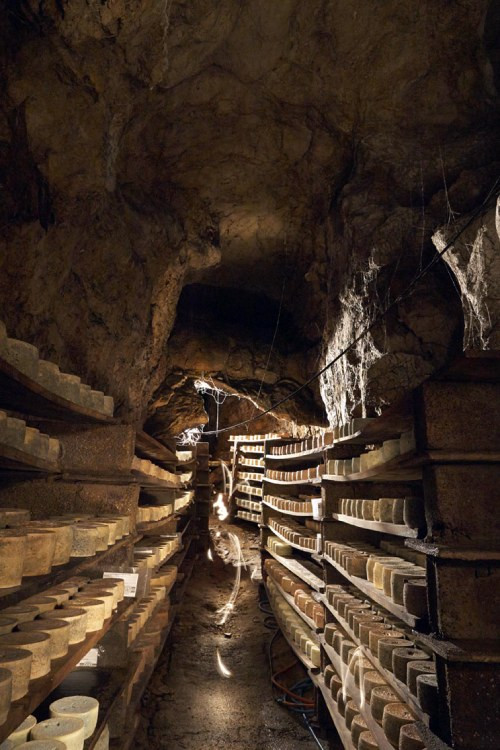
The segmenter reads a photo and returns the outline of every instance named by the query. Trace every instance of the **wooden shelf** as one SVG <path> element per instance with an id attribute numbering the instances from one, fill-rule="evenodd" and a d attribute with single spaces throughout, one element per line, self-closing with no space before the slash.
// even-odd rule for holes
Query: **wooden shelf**
<path id="1" fill-rule="evenodd" d="M 410 396 L 405 396 L 386 409 L 382 414 L 364 425 L 362 429 L 348 436 L 339 438 L 334 441 L 334 445 L 361 445 L 380 442 L 398 437 L 404 432 L 412 428 L 413 424 L 412 409 L 412 401 Z"/>
<path id="2" fill-rule="evenodd" d="M 154 487 L 170 489 L 184 489 L 182 483 L 169 480 L 164 480 L 149 474 L 144 473 L 135 469 L 132 469 L 133 476 L 136 477 L 138 483 L 142 486 L 147 488 L 150 487 Z"/>
<path id="3" fill-rule="evenodd" d="M 455 560 L 469 562 L 494 561 L 500 560 L 500 549 L 467 548 L 453 547 L 423 540 L 412 540 L 407 541 L 406 546 L 431 557 L 446 560 Z"/>
<path id="4" fill-rule="evenodd" d="M 291 607 L 308 626 L 312 630 L 312 639 L 319 643 L 318 635 L 319 629 L 314 622 L 312 618 L 308 617 L 305 612 L 302 611 L 295 602 L 293 597 L 283 589 L 277 581 L 271 576 L 274 585 L 279 591 L 282 596 Z"/>
<path id="5" fill-rule="evenodd" d="M 320 690 L 329 713 L 341 740 L 343 746 L 345 750 L 355 750 L 350 730 L 347 729 L 344 718 L 338 710 L 337 705 L 332 696 L 330 691 L 325 684 L 322 672 L 321 673 L 317 675 L 310 675 L 313 683 L 317 685 Z"/>
<path id="6" fill-rule="evenodd" d="M 6 444 L 0 443 L 0 470 L 4 469 L 12 471 L 38 472 L 54 474 L 60 472 L 60 467 L 59 462 L 52 462 L 41 458 L 22 450 Z"/>
<path id="7" fill-rule="evenodd" d="M 49 390 L 17 369 L 0 356 L 0 408 L 23 415 L 46 419 L 54 419 L 81 423 L 96 422 L 106 424 L 112 424 L 118 422 L 114 418 L 66 399 Z"/>
<path id="8" fill-rule="evenodd" d="M 243 444 L 238 446 L 238 450 L 244 453 L 251 454 L 249 455 L 264 456 L 264 446 L 258 446 L 258 443 L 254 446 L 246 446 Z"/>
<path id="9" fill-rule="evenodd" d="M 263 498 L 262 503 L 268 507 L 282 514 L 287 515 L 299 517 L 303 517 L 312 518 L 313 516 L 313 511 L 305 512 L 300 512 L 285 510 L 277 507 L 264 499 Z"/>
<path id="10" fill-rule="evenodd" d="M 136 431 L 136 452 L 142 457 L 155 462 L 165 463 L 170 465 L 179 463 L 176 456 L 175 452 L 153 437 L 142 430 Z M 191 463 L 193 459 L 188 462 Z"/>
<path id="11" fill-rule="evenodd" d="M 91 557 L 79 558 L 71 558 L 67 564 L 53 568 L 51 573 L 41 576 L 28 577 L 24 578 L 20 586 L 6 589 L 0 589 L 0 613 L 3 608 L 15 605 L 24 599 L 42 593 L 48 589 L 56 587 L 70 577 L 76 576 L 86 572 L 93 568 L 100 568 L 107 559 L 113 557 L 117 551 L 125 547 L 133 545 L 142 538 L 141 534 L 130 534 L 103 551 Z"/>
<path id="12" fill-rule="evenodd" d="M 421 709 L 416 697 L 412 695 L 407 686 L 395 677 L 393 673 L 383 667 L 380 662 L 377 656 L 372 653 L 370 649 L 363 645 L 356 636 L 346 620 L 339 615 L 330 605 L 324 595 L 321 595 L 321 600 L 325 607 L 329 610 L 341 627 L 353 642 L 361 649 L 362 653 L 373 665 L 376 671 L 380 673 L 394 691 L 399 695 L 401 699 L 419 719 L 427 725 L 429 724 L 429 716 Z"/>
<path id="13" fill-rule="evenodd" d="M 306 668 L 314 672 L 318 672 L 318 669 L 307 656 L 307 655 L 303 653 L 291 639 L 284 630 L 283 626 L 279 617 L 274 609 L 267 585 L 264 583 L 265 588 L 267 593 L 270 606 L 273 611 L 273 615 L 279 627 L 281 634 L 297 657 Z M 316 640 L 312 636 L 310 640 Z"/>
<path id="14" fill-rule="evenodd" d="M 372 716 L 369 705 L 363 698 L 362 694 L 359 688 L 355 683 L 354 677 L 349 671 L 346 665 L 342 661 L 339 655 L 324 641 L 324 637 L 320 635 L 320 642 L 334 668 L 337 672 L 346 688 L 347 693 L 356 704 L 360 713 L 374 737 L 380 750 L 394 750 L 394 748 L 387 738 L 382 728 Z"/>
<path id="15" fill-rule="evenodd" d="M 419 532 L 417 529 L 413 529 L 403 524 L 402 525 L 378 521 L 372 521 L 337 513 L 333 513 L 332 516 L 334 519 L 347 524 L 361 528 L 372 530 L 380 533 L 384 533 L 409 538 L 416 538 Z"/>
<path id="16" fill-rule="evenodd" d="M 278 537 L 283 541 L 290 546 L 307 554 L 313 555 L 318 553 L 317 549 L 315 550 L 308 548 L 303 547 L 287 539 L 282 533 L 270 526 L 268 526 L 270 532 Z"/>
<path id="17" fill-rule="evenodd" d="M 318 448 L 311 449 L 299 452 L 282 455 L 266 454 L 264 459 L 283 464 L 303 463 L 320 463 L 326 449 L 334 446 L 331 445 Z"/>
<path id="18" fill-rule="evenodd" d="M 295 485 L 320 485 L 324 476 L 322 477 L 317 477 L 305 479 L 291 480 L 283 480 L 273 479 L 268 477 L 264 477 L 262 481 L 272 484 L 280 485 L 284 486 Z"/>
<path id="19" fill-rule="evenodd" d="M 302 561 L 292 557 L 288 558 L 280 555 L 272 551 L 266 546 L 264 550 L 285 567 L 310 586 L 310 587 L 319 592 L 323 591 L 325 587 L 325 583 L 312 568 L 319 568 L 313 562 Z"/>
<path id="20" fill-rule="evenodd" d="M 158 521 L 145 522 L 137 524 L 137 531 L 142 535 L 150 535 L 161 534 L 164 527 L 171 523 L 175 520 L 175 514 L 173 513 L 166 517 Z"/>
<path id="21" fill-rule="evenodd" d="M 7 738 L 22 722 L 27 716 L 31 714 L 67 675 L 71 672 L 90 649 L 96 645 L 117 620 L 123 616 L 128 610 L 132 611 L 136 603 L 135 599 L 133 602 L 122 602 L 116 611 L 104 624 L 102 629 L 94 633 L 89 633 L 83 642 L 69 647 L 68 652 L 65 656 L 51 662 L 51 669 L 48 674 L 30 682 L 28 694 L 12 704 L 6 721 L 0 728 L 0 742 Z"/>
<path id="22" fill-rule="evenodd" d="M 170 606 L 169 621 L 162 634 L 160 644 L 154 658 L 151 663 L 146 669 L 140 678 L 140 686 L 137 682 L 131 702 L 128 705 L 127 717 L 127 722 L 121 737 L 110 739 L 110 746 L 111 750 L 125 750 L 132 745 L 137 727 L 139 717 L 137 710 L 145 690 L 152 676 L 161 655 L 164 649 L 177 615 L 177 605 Z M 121 696 L 128 686 L 126 684 L 120 694 L 117 698 Z"/>
<path id="23" fill-rule="evenodd" d="M 463 663 L 500 663 L 500 640 L 493 640 L 489 639 L 481 640 L 461 640 L 459 639 L 451 641 L 440 639 L 431 634 L 426 634 L 418 633 L 416 636 L 416 641 L 448 662 Z"/>
<path id="24" fill-rule="evenodd" d="M 421 467 L 425 460 L 423 456 L 419 455 L 414 451 L 410 451 L 379 465 L 366 470 L 347 475 L 331 475 L 327 474 L 323 475 L 323 479 L 328 482 L 350 482 L 373 481 L 416 481 L 421 479 Z"/>
<path id="25" fill-rule="evenodd" d="M 347 571 L 338 564 L 327 554 L 323 554 L 323 559 L 327 562 L 364 594 L 397 617 L 411 627 L 417 629 L 423 629 L 427 624 L 426 620 L 411 614 L 401 605 L 396 604 L 379 589 L 378 589 L 370 582 L 362 578 L 348 574 Z"/>
<path id="26" fill-rule="evenodd" d="M 447 464 L 480 463 L 500 463 L 500 451 L 442 451 L 431 451 L 419 453 L 412 451 L 400 455 L 386 462 L 366 470 L 347 475 L 323 475 L 324 481 L 337 482 L 386 481 L 417 481 L 421 479 L 421 470 L 424 465 L 435 463 Z"/>

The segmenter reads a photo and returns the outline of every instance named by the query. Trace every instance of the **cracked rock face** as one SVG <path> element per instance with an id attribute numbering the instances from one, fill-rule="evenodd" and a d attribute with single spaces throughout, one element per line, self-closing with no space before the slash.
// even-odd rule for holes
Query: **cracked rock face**
<path id="1" fill-rule="evenodd" d="M 190 390 L 192 381 L 204 372 L 268 406 L 327 362 L 411 282 L 438 247 L 483 200 L 498 173 L 498 12 L 489 0 L 374 2 L 229 0 L 140 0 L 4 2 L 0 5 L 2 63 L 5 73 L 0 120 L 0 215 L 3 229 L 0 250 L 0 305 L 10 334 L 38 344 L 43 355 L 115 396 L 120 415 L 138 423 L 157 409 L 156 429 L 160 433 L 199 421 L 204 408 Z M 394 306 L 384 321 L 304 395 L 277 415 L 301 424 L 334 424 L 353 413 L 373 412 L 428 375 L 465 343 L 497 346 L 497 273 L 493 250 L 497 238 L 490 218 L 478 221 L 453 249 L 446 262 L 420 281 L 412 298 Z M 242 333 L 235 335 L 231 311 L 217 317 L 217 331 L 195 322 L 178 300 L 185 287 L 220 290 L 239 307 L 237 292 L 256 294 L 270 318 L 267 331 L 235 321 Z M 277 318 L 279 335 L 269 356 Z M 166 413 L 176 400 L 175 415 Z"/>

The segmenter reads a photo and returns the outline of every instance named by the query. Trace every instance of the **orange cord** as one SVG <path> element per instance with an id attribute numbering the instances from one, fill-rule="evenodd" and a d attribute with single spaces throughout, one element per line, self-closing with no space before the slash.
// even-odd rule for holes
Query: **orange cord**
<path id="1" fill-rule="evenodd" d="M 290 670 L 299 663 L 298 660 L 271 675 L 271 680 L 273 684 L 287 695 L 300 702 L 305 707 L 310 708 L 314 708 L 315 706 L 314 702 L 304 698 L 304 697 L 294 693 L 277 681 L 276 677 Z M 283 705 L 287 705 L 296 708 L 298 704 L 284 701 L 280 701 Z"/>

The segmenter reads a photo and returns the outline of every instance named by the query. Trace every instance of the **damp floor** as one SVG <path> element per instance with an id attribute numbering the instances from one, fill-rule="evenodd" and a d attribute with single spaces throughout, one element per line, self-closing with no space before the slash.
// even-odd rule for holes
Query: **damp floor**
<path id="1" fill-rule="evenodd" d="M 259 610 L 259 583 L 251 579 L 251 569 L 260 563 L 256 530 L 233 524 L 215 522 L 212 528 L 214 560 L 199 559 L 186 592 L 169 645 L 163 654 L 143 699 L 141 718 L 134 747 L 143 750 L 310 750 L 318 747 L 307 729 L 301 725 L 298 719 L 274 700 L 270 680 L 268 645 L 273 633 L 264 626 L 265 615 Z M 240 541 L 247 569 L 242 571 L 241 585 L 232 616 L 224 626 L 217 625 L 218 610 L 228 601 L 235 578 L 234 551 L 228 532 L 236 534 Z M 291 659 L 291 651 L 279 636 L 274 643 L 274 663 L 279 667 Z M 232 672 L 230 677 L 221 676 L 217 668 L 217 649 L 225 668 Z M 298 667 L 297 676 L 303 674 Z"/>

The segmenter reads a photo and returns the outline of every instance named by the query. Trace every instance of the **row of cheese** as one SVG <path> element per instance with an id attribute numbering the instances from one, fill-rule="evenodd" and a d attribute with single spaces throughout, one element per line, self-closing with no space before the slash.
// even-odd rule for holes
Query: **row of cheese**
<path id="1" fill-rule="evenodd" d="M 304 526 L 289 519 L 286 520 L 286 524 L 280 517 L 271 517 L 268 524 L 270 528 L 277 532 L 292 544 L 307 551 L 319 552 L 319 544 L 317 534 Z"/>
<path id="2" fill-rule="evenodd" d="M 0 529 L 0 588 L 11 588 L 21 584 L 23 578 L 49 574 L 53 567 L 65 564 L 72 558 L 91 557 L 106 549 L 124 536 L 130 534 L 130 517 L 126 515 L 111 514 L 100 516 L 92 516 L 88 514 L 69 514 L 51 517 L 46 520 L 30 520 L 30 511 L 22 509 L 1 509 L 11 528 Z"/>
<path id="3" fill-rule="evenodd" d="M 325 613 L 322 604 L 314 600 L 312 596 L 310 587 L 296 576 L 275 560 L 269 558 L 264 561 L 264 569 L 267 575 L 271 578 L 288 594 L 293 597 L 295 605 L 310 619 L 314 622 L 315 627 L 319 629 L 323 629 L 325 624 Z"/>
<path id="4" fill-rule="evenodd" d="M 381 447 L 364 452 L 359 456 L 353 458 L 329 460 L 327 461 L 326 472 L 329 475 L 343 475 L 345 476 L 367 471 L 378 467 L 394 459 L 399 456 L 415 450 L 415 439 L 413 431 L 409 431 L 402 434 L 400 438 L 384 441 Z"/>
<path id="5" fill-rule="evenodd" d="M 262 487 L 257 487 L 247 484 L 241 483 L 237 483 L 235 489 L 236 491 L 252 495 L 258 497 L 262 497 L 263 492 Z"/>
<path id="6" fill-rule="evenodd" d="M 422 528 L 425 524 L 424 508 L 422 499 L 417 497 L 390 497 L 392 498 L 362 499 L 343 498 L 339 500 L 339 513 L 358 519 L 403 525 L 413 529 Z"/>
<path id="7" fill-rule="evenodd" d="M 180 549 L 179 537 L 163 535 L 157 538 L 146 538 L 134 546 L 134 566 L 140 569 L 154 569 L 161 565 L 175 553 Z"/>
<path id="8" fill-rule="evenodd" d="M 266 502 L 274 508 L 278 510 L 284 511 L 292 513 L 308 514 L 312 515 L 313 509 L 311 499 L 306 499 L 290 498 L 290 499 L 278 497 L 273 495 L 266 495 L 264 498 Z"/>
<path id="9" fill-rule="evenodd" d="M 350 575 L 365 579 L 381 591 L 396 604 L 405 606 L 408 612 L 419 617 L 424 617 L 427 612 L 427 593 L 426 570 L 420 563 L 421 555 L 406 548 L 390 542 L 382 542 L 390 548 L 398 550 L 399 555 L 391 554 L 384 554 L 384 549 L 378 548 L 368 543 L 354 542 L 345 543 L 333 541 L 324 541 L 324 552 Z"/>
<path id="10" fill-rule="evenodd" d="M 280 436 L 274 433 L 265 433 L 267 434 L 235 435 L 230 435 L 230 441 L 237 442 L 254 441 L 262 442 L 266 440 L 279 438 Z"/>
<path id="11" fill-rule="evenodd" d="M 274 581 L 268 577 L 267 589 L 274 615 L 280 628 L 295 645 L 302 655 L 306 657 L 314 666 L 319 667 L 321 663 L 320 647 L 314 638 L 312 633 L 301 618 L 288 603 L 281 594 Z"/>
<path id="12" fill-rule="evenodd" d="M 174 502 L 157 505 L 142 505 L 137 508 L 136 520 L 138 524 L 143 523 L 160 521 L 173 514 L 174 506 Z"/>
<path id="13" fill-rule="evenodd" d="M 295 471 L 283 471 L 266 468 L 266 478 L 284 482 L 307 482 L 311 480 L 315 480 L 321 478 L 325 470 L 324 464 L 321 464 L 317 466 Z"/>
<path id="14" fill-rule="evenodd" d="M 265 464 L 264 460 L 260 458 L 259 459 L 255 458 L 241 457 L 238 462 L 240 466 L 253 467 L 257 467 L 264 468 Z"/>
<path id="15" fill-rule="evenodd" d="M 17 418 L 9 417 L 4 411 L 0 411 L 0 444 L 10 447 L 32 456 L 52 463 L 56 463 L 60 456 L 60 445 L 59 440 L 52 438 L 36 429 L 27 426 L 25 421 Z"/>
<path id="16" fill-rule="evenodd" d="M 159 480 L 178 484 L 180 477 L 177 475 L 165 470 L 146 459 L 141 459 L 134 455 L 132 463 L 132 470 L 146 476 Z"/>
<path id="17" fill-rule="evenodd" d="M 248 472 L 240 471 L 236 473 L 236 477 L 238 480 L 247 481 L 261 482 L 264 476 L 260 473 Z"/>
<path id="18" fill-rule="evenodd" d="M 49 706 L 49 712 L 50 718 L 38 722 L 34 715 L 29 715 L 9 736 L 1 746 L 3 750 L 12 750 L 16 748 L 23 750 L 83 750 L 85 740 L 91 738 L 95 731 L 99 712 L 99 703 L 94 697 L 83 695 L 71 695 L 52 702 Z M 109 734 L 105 743 L 101 733 L 99 746 L 101 750 L 109 745 Z"/>
<path id="19" fill-rule="evenodd" d="M 398 695 L 385 685 L 377 671 L 368 667 L 364 669 L 358 665 L 364 658 L 356 655 L 350 657 L 347 662 L 335 660 L 335 664 L 326 663 L 323 674 L 325 686 L 330 692 L 339 714 L 343 717 L 346 727 L 350 732 L 353 746 L 358 750 L 379 750 L 378 732 L 373 731 L 373 722 L 380 726 L 385 736 L 385 740 L 398 750 L 425 750 L 425 745 L 416 726 L 415 718 L 406 705 L 400 701 Z"/>
<path id="20" fill-rule="evenodd" d="M 72 577 L 58 587 L 45 591 L 44 595 L 29 597 L 17 605 L 5 608 L 0 617 L 0 669 L 4 678 L 0 686 L 0 711 L 3 723 L 8 715 L 11 701 L 17 701 L 28 693 L 30 682 L 50 673 L 51 661 L 63 658 L 71 645 L 82 642 L 88 633 L 99 631 L 124 597 L 124 581 L 120 578 L 105 578 L 90 580 L 84 577 Z"/>
<path id="21" fill-rule="evenodd" d="M 244 508 L 255 513 L 259 513 L 260 515 L 261 509 L 261 503 L 256 501 L 251 500 L 247 498 L 241 498 L 237 497 L 236 500 L 236 504 L 240 507 Z"/>
<path id="22" fill-rule="evenodd" d="M 344 643 L 346 648 L 351 649 L 361 646 L 363 652 L 376 659 L 382 668 L 393 674 L 400 683 L 406 686 L 415 699 L 422 698 L 424 702 L 421 706 L 428 714 L 435 710 L 425 703 L 426 697 L 425 691 L 427 686 L 424 682 L 420 689 L 422 694 L 418 695 L 418 676 L 430 674 L 435 682 L 436 670 L 434 662 L 428 653 L 416 647 L 412 632 L 400 621 L 372 602 L 361 598 L 358 590 L 353 587 L 337 585 L 329 585 L 325 591 L 331 610 L 334 611 L 340 623 L 346 623 L 352 635 L 352 639 L 334 624 L 326 624 L 324 633 L 325 639 L 340 655 Z"/>
<path id="23" fill-rule="evenodd" d="M 0 356 L 13 367 L 51 392 L 68 401 L 108 416 L 113 416 L 114 406 L 113 398 L 100 391 L 92 390 L 90 386 L 82 383 L 81 379 L 77 376 L 60 372 L 59 367 L 55 363 L 40 359 L 38 349 L 34 346 L 23 341 L 7 337 L 5 325 L 0 321 Z"/>
<path id="24" fill-rule="evenodd" d="M 320 450 L 329 447 L 333 444 L 333 433 L 325 433 L 321 435 L 307 438 L 303 440 L 279 446 L 272 446 L 270 449 L 270 454 L 276 456 L 285 456 Z"/>

